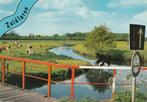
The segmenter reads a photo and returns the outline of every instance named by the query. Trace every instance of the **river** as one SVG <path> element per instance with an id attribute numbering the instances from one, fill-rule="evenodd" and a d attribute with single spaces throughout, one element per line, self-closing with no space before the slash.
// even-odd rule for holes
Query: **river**
<path id="1" fill-rule="evenodd" d="M 98 87 L 99 86 L 86 85 L 78 85 L 74 86 L 77 87 L 74 89 L 78 89 L 74 92 L 76 92 L 76 97 L 78 98 L 85 97 L 83 96 L 91 97 L 91 96 L 98 99 L 106 99 L 111 98 L 111 87 L 101 87 L 102 91 L 103 89 L 102 93 Z M 70 47 L 57 47 L 59 48 L 54 48 L 50 50 L 49 51 L 54 53 L 58 55 L 62 55 L 76 59 L 88 62 L 93 65 L 95 64 L 95 60 L 89 59 L 82 56 L 73 51 L 74 50 Z M 132 83 L 131 70 L 117 70 L 117 78 L 116 80 L 117 84 L 130 84 Z M 147 84 L 147 71 L 141 71 L 138 77 L 137 78 L 137 84 Z M 131 89 L 131 85 L 117 85 L 116 89 L 117 89 L 118 92 L 123 90 L 129 90 Z M 85 82 L 89 82 L 92 80 L 88 80 L 88 79 L 85 75 L 85 74 L 76 78 L 75 81 L 78 80 L 79 82 L 83 81 Z M 140 90 L 140 92 L 146 94 L 147 89 L 147 85 L 138 85 L 138 87 Z M 102 78 L 98 81 L 98 78 L 94 78 L 92 79 L 96 81 L 95 82 L 101 82 L 101 80 L 107 80 L 104 78 L 109 78 L 107 77 L 106 77 L 108 73 L 104 73 L 105 71 L 104 72 L 100 74 L 103 75 L 104 79 Z M 89 73 L 85 73 L 87 74 L 87 76 L 95 75 L 95 77 L 100 77 L 102 76 L 97 76 L 96 70 L 94 71 Z M 117 65 L 110 64 L 115 67 L 119 65 L 119 66 L 122 64 L 120 63 Z"/>
<path id="2" fill-rule="evenodd" d="M 73 49 L 69 47 L 57 47 L 59 48 L 54 48 L 50 50 L 49 51 L 54 53 L 58 55 L 62 55 L 75 59 L 84 61 L 88 62 L 93 65 L 95 64 L 95 60 L 89 59 L 82 56 L 73 51 Z"/>
<path id="3" fill-rule="evenodd" d="M 89 85 L 75 84 L 75 98 L 79 99 L 85 97 L 95 98 L 99 100 L 108 99 L 112 98 L 111 97 L 111 90 L 112 92 L 111 86 L 105 86 L 93 85 Z M 97 70 L 90 70 L 80 75 L 75 78 L 75 82 L 89 82 L 104 83 L 108 83 L 110 78 L 112 75 L 112 71 L 108 71 L 102 70 L 101 71 Z M 119 84 L 130 84 L 132 83 L 131 74 L 131 70 L 117 70 L 117 77 L 116 81 L 117 85 L 116 85 L 116 90 L 117 92 L 131 89 L 131 85 L 118 85 Z M 54 48 L 49 50 L 49 51 L 58 55 L 63 55 L 71 58 L 89 62 L 90 63 L 93 65 L 95 64 L 95 60 L 89 59 L 82 56 L 73 51 L 73 49 L 69 47 L 57 47 L 59 48 Z M 70 95 L 70 84 L 51 84 L 51 96 L 58 99 L 64 97 L 69 97 Z M 26 87 L 27 88 L 33 91 L 36 91 L 45 95 L 47 95 L 47 83 L 33 79 L 27 79 L 29 77 L 26 77 L 27 84 Z M 139 88 L 140 92 L 146 94 L 147 91 L 147 71 L 141 71 L 138 77 L 137 78 L 137 84 L 141 84 L 145 83 L 146 85 L 138 85 L 138 90 Z M 21 83 L 21 76 L 19 77 L 15 76 L 11 76 L 10 78 L 10 82 L 17 82 L 19 81 Z M 68 79 L 70 80 L 64 80 L 65 82 L 69 82 L 72 80 Z M 110 65 L 115 67 L 119 65 L 117 65 Z M 31 83 L 31 84 L 28 83 L 32 82 Z M 20 85 L 17 86 L 21 86 L 21 84 Z M 32 81 L 29 81 L 30 80 Z M 30 86 L 31 85 L 33 86 Z"/>
<path id="4" fill-rule="evenodd" d="M 111 87 L 106 86 L 104 87 L 93 85 L 77 85 L 76 83 L 75 88 L 75 97 L 78 99 L 85 97 L 90 97 L 95 98 L 100 100 L 105 99 L 110 99 L 111 97 Z M 75 82 L 103 82 L 103 81 L 107 82 L 110 76 L 108 75 L 111 74 L 105 71 L 100 74 L 102 75 L 98 75 L 98 70 L 91 70 L 93 71 L 88 71 L 88 72 L 79 76 L 75 78 Z M 93 65 L 95 64 L 95 60 L 92 60 L 84 57 L 80 55 L 73 51 L 73 49 L 69 47 L 57 47 L 59 48 L 54 48 L 49 50 L 49 51 L 58 55 L 63 55 L 71 58 L 88 62 Z M 52 92 L 51 90 L 52 95 L 51 96 L 56 98 L 67 97 L 70 95 L 70 85 L 60 84 L 52 84 L 51 87 Z M 44 85 L 43 87 L 32 89 L 43 94 L 47 95 L 47 85 Z M 114 66 L 118 66 L 116 65 L 111 65 Z M 71 81 L 69 80 L 64 80 L 67 81 Z"/>
<path id="5" fill-rule="evenodd" d="M 78 99 L 85 97 L 89 97 L 99 99 L 99 100 L 106 99 L 110 99 L 111 97 L 111 87 L 107 86 L 103 87 L 102 86 L 98 87 L 97 85 L 81 85 L 75 84 L 75 97 Z M 89 59 L 82 56 L 73 51 L 73 49 L 69 47 L 57 47 L 59 48 L 54 48 L 49 50 L 49 51 L 58 55 L 63 55 L 71 58 L 74 59 L 80 60 L 88 62 L 93 65 L 95 64 L 95 60 Z M 106 72 L 104 72 L 102 77 L 100 79 L 96 71 L 88 71 L 88 72 L 79 76 L 75 78 L 75 82 L 99 82 L 107 81 L 109 81 L 105 78 L 110 76 L 111 75 Z M 70 95 L 70 85 L 64 84 L 52 84 L 51 87 L 51 91 L 52 95 L 51 96 L 56 98 L 67 97 Z M 43 87 L 32 89 L 43 94 L 47 95 L 47 85 L 44 85 Z M 70 82 L 70 80 L 65 80 L 65 82 Z M 94 74 L 94 78 L 93 76 Z"/>

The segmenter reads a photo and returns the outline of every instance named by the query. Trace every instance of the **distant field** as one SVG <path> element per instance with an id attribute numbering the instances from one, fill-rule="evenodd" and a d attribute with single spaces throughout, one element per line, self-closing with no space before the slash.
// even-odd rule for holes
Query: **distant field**
<path id="1" fill-rule="evenodd" d="M 74 46 L 73 45 L 73 49 L 83 55 L 86 55 L 94 57 L 95 56 L 92 51 L 90 51 L 85 45 L 84 47 L 84 43 L 80 43 L 82 44 L 78 44 Z M 116 48 L 114 49 L 118 49 L 124 51 L 129 51 L 129 47 L 127 42 L 123 41 L 117 41 L 116 43 L 115 41 Z"/>
<path id="2" fill-rule="evenodd" d="M 47 51 L 50 49 L 56 47 L 63 46 L 67 46 L 75 44 L 79 44 L 79 41 L 57 41 L 41 40 L 20 40 L 16 42 L 21 42 L 22 46 L 21 48 L 16 48 L 18 47 L 14 45 L 14 42 L 16 41 L 10 40 L 1 40 L 0 42 L 0 46 L 10 45 L 11 47 L 10 51 L 2 51 L 0 54 L 0 55 L 4 55 L 14 57 L 20 57 L 32 59 L 36 59 L 46 61 L 48 61 L 54 58 L 55 56 L 57 60 L 58 58 L 59 57 L 54 55 L 56 54 L 50 53 Z M 32 46 L 34 50 L 34 54 L 30 55 L 28 55 L 26 51 L 28 46 L 29 45 L 31 45 Z"/>
<path id="3" fill-rule="evenodd" d="M 87 62 L 78 60 L 74 60 L 70 58 L 68 58 L 64 56 L 58 56 L 50 52 L 47 50 L 55 47 L 64 46 L 69 46 L 71 45 L 75 51 L 83 55 L 88 56 L 91 58 L 94 58 L 94 54 L 85 46 L 84 45 L 85 42 L 83 41 L 58 41 L 40 40 L 21 40 L 17 42 L 21 42 L 22 46 L 22 48 L 18 48 L 12 43 L 16 42 L 12 40 L 1 40 L 0 42 L 0 46 L 5 45 L 10 45 L 11 47 L 11 51 L 2 51 L 0 54 L 1 55 L 9 56 L 14 57 L 19 57 L 23 58 L 34 59 L 39 60 L 46 61 L 63 64 L 70 65 L 89 65 Z M 116 47 L 112 53 L 113 55 L 116 59 L 117 61 L 117 58 L 121 58 L 121 55 L 125 60 L 129 60 L 131 58 L 132 54 L 133 51 L 129 51 L 129 47 L 127 42 L 123 41 L 118 41 L 114 43 L 116 43 Z M 37 66 L 33 64 L 29 64 L 26 71 L 36 73 L 43 72 L 47 72 L 47 68 L 44 68 L 44 66 L 41 66 L 37 65 Z M 29 55 L 26 53 L 27 45 L 32 45 L 35 51 L 35 53 L 31 55 Z M 21 68 L 17 68 L 22 66 L 20 64 L 16 62 L 14 64 L 13 60 L 12 62 L 9 62 L 9 64 L 13 64 L 11 66 L 15 67 L 17 71 L 21 71 Z M 146 62 L 147 60 L 147 42 L 145 42 L 145 50 L 140 52 L 142 53 L 140 54 L 144 55 L 144 58 Z M 35 70 L 32 68 L 36 68 Z M 41 44 L 41 48 L 40 46 Z"/>
<path id="4" fill-rule="evenodd" d="M 112 49 L 115 50 L 111 52 L 114 56 L 115 57 L 120 57 L 120 55 L 123 56 L 124 60 L 130 60 L 132 55 L 133 51 L 131 51 L 129 50 L 129 46 L 128 42 L 124 41 L 117 41 L 115 42 L 116 48 Z M 81 44 L 78 44 L 74 46 L 73 47 L 74 50 L 79 53 L 83 55 L 85 55 L 90 57 L 95 58 L 95 56 L 92 51 L 90 51 L 85 45 L 84 47 L 84 43 L 79 43 Z M 144 51 L 140 51 L 142 56 L 144 56 L 144 60 L 147 61 L 147 42 L 145 42 L 145 46 Z"/>
<path id="5" fill-rule="evenodd" d="M 2 51 L 0 54 L 1 55 L 15 57 L 31 59 L 33 59 L 45 61 L 57 63 L 69 65 L 88 65 L 88 63 L 84 61 L 78 60 L 74 60 L 70 58 L 68 58 L 64 56 L 58 56 L 50 52 L 48 52 L 48 50 L 55 47 L 71 45 L 76 44 L 82 43 L 78 41 L 57 41 L 41 40 L 21 40 L 16 42 L 21 42 L 22 46 L 21 48 L 17 48 L 14 44 L 15 41 L 11 40 L 1 40 L 0 42 L 0 46 L 10 45 L 11 47 L 10 51 Z M 47 67 L 46 67 L 39 65 L 31 64 L 31 63 L 26 65 L 27 67 L 27 72 L 36 73 L 47 72 Z M 9 66 L 13 66 L 9 69 L 17 70 L 15 71 L 19 72 L 21 71 L 21 63 L 12 61 L 10 62 L 9 60 Z M 27 45 L 32 45 L 34 50 L 34 54 L 30 55 L 29 55 L 26 53 Z M 41 48 L 40 46 L 41 44 Z M 35 71 L 34 69 L 35 67 Z"/>

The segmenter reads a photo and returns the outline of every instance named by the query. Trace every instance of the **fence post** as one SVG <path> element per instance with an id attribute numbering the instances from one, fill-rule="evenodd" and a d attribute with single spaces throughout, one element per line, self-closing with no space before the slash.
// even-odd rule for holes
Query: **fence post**
<path id="1" fill-rule="evenodd" d="M 115 96 L 115 92 L 116 80 L 116 69 L 114 69 L 113 72 L 113 77 L 112 90 L 112 98 L 116 97 Z"/>
<path id="2" fill-rule="evenodd" d="M 5 72 L 7 75 L 9 71 L 9 63 L 6 63 L 6 67 Z"/>
<path id="3" fill-rule="evenodd" d="M 22 88 L 24 91 L 25 87 L 25 61 L 23 61 L 22 66 Z"/>
<path id="4" fill-rule="evenodd" d="M 5 59 L 2 59 L 2 83 L 6 82 L 5 81 Z"/>
<path id="5" fill-rule="evenodd" d="M 75 72 L 75 68 L 72 67 L 71 80 L 71 95 L 70 95 L 73 100 L 74 97 L 74 84 Z"/>
<path id="6" fill-rule="evenodd" d="M 49 66 L 48 71 L 48 97 L 52 96 L 51 95 L 51 78 L 52 66 Z"/>

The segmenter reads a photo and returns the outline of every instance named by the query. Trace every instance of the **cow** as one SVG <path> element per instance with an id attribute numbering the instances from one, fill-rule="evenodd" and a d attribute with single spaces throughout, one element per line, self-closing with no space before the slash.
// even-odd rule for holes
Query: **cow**
<path id="1" fill-rule="evenodd" d="M 34 50 L 32 46 L 30 45 L 29 44 L 27 49 L 26 50 L 28 55 L 29 53 L 29 55 L 35 52 L 34 51 Z"/>
<path id="2" fill-rule="evenodd" d="M 10 45 L 6 45 L 4 46 L 0 46 L 0 53 L 3 51 L 9 51 L 11 47 Z"/>
<path id="3" fill-rule="evenodd" d="M 22 46 L 23 45 L 19 42 L 14 42 L 14 44 L 17 48 L 21 48 Z"/>
<path id="4" fill-rule="evenodd" d="M 96 56 L 97 59 L 96 64 L 98 64 L 100 66 L 110 66 L 111 58 L 110 54 L 103 54 L 97 53 Z"/>

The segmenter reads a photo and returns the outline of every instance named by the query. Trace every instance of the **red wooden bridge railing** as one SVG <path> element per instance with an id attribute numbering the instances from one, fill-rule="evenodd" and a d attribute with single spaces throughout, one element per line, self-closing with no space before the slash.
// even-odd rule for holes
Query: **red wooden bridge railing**
<path id="1" fill-rule="evenodd" d="M 98 85 L 108 86 L 110 84 L 106 83 L 84 83 L 80 82 L 76 83 L 74 82 L 75 76 L 75 69 L 82 68 L 80 69 L 84 69 L 84 68 L 88 69 L 90 66 L 89 66 L 86 68 L 86 66 L 80 66 L 70 65 L 72 66 L 66 65 L 56 64 L 43 61 L 37 60 L 33 60 L 22 58 L 16 58 L 5 56 L 0 56 L 1 62 L 1 64 L 2 68 L 1 66 L 2 79 L 2 83 L 5 83 L 5 64 L 6 60 L 18 61 L 22 63 L 22 73 L 19 73 L 11 71 L 11 73 L 17 74 L 22 76 L 22 88 L 24 91 L 25 87 L 25 81 L 26 83 L 25 78 L 26 76 L 29 77 L 45 81 L 47 81 L 48 85 L 48 97 L 52 96 L 51 95 L 51 82 L 55 82 L 57 81 L 52 81 L 51 79 L 52 67 L 63 68 L 67 68 L 67 69 L 71 68 L 71 83 L 63 82 L 56 82 L 58 83 L 67 84 L 71 84 L 70 95 L 71 98 L 74 98 L 74 84 L 83 84 Z M 26 67 L 26 63 L 31 63 L 35 64 L 44 65 L 48 67 L 48 77 L 47 79 L 36 76 L 26 74 L 26 70 L 25 72 Z M 115 88 L 116 82 L 115 84 L 116 76 L 116 69 L 117 69 L 119 68 L 114 69 L 116 68 L 107 68 L 109 69 L 113 69 L 113 77 L 112 92 L 112 98 L 115 94 Z M 146 67 L 144 67 L 140 69 L 144 70 L 147 70 L 147 68 Z M 105 68 L 106 70 L 106 67 L 97 67 L 97 69 Z M 94 68 L 92 69 L 96 69 L 96 67 L 91 66 L 92 67 Z M 129 69 L 131 68 L 127 68 L 125 69 Z"/>

